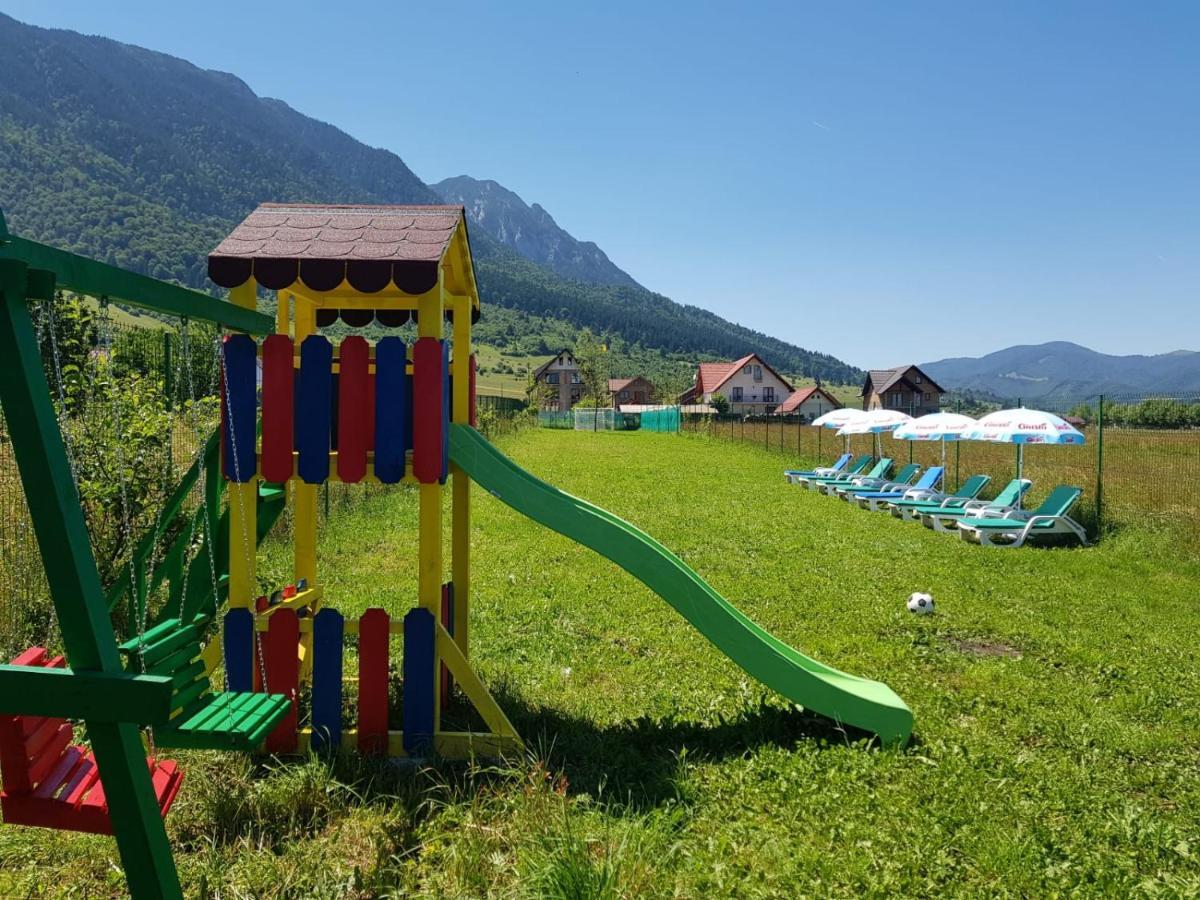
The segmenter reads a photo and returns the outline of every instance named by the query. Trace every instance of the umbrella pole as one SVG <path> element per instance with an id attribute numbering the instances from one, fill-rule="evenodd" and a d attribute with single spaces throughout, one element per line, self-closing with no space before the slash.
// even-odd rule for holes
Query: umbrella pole
<path id="1" fill-rule="evenodd" d="M 1017 476 L 1018 480 L 1022 478 L 1023 474 L 1023 443 L 1017 442 Z M 1018 492 L 1016 504 L 1016 509 L 1021 509 L 1022 497 L 1022 492 Z"/>

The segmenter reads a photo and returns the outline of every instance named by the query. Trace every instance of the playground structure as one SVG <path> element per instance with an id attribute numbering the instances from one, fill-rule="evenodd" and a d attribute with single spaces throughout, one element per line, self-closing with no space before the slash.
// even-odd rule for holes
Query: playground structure
<path id="1" fill-rule="evenodd" d="M 479 302 L 462 208 L 267 205 L 256 210 L 209 256 L 209 278 L 230 292 L 228 303 L 8 235 L 0 217 L 0 351 L 6 359 L 0 392 L 71 669 L 33 650 L 0 670 L 0 713 L 22 739 L 51 725 L 64 748 L 72 733 L 53 718 L 83 720 L 95 755 L 87 777 L 104 803 L 87 828 L 77 814 L 79 796 L 56 789 L 33 803 L 44 815 L 5 812 L 5 822 L 113 832 L 133 895 L 178 897 L 180 890 L 162 820 L 179 786 L 179 770 L 152 757 L 155 746 L 285 753 L 335 749 L 386 756 L 495 757 L 521 748 L 520 737 L 470 665 L 469 619 L 472 591 L 469 536 L 472 480 L 520 513 L 601 553 L 650 587 L 740 667 L 790 700 L 845 724 L 876 733 L 884 744 L 904 744 L 912 729 L 911 712 L 886 685 L 843 673 L 810 659 L 760 629 L 668 550 L 629 523 L 540 481 L 508 460 L 474 430 L 474 363 L 471 340 Z M 227 329 L 221 348 L 221 429 L 202 447 L 122 576 L 103 592 L 33 332 L 27 300 L 52 300 L 57 286 Z M 417 597 L 402 617 L 374 608 L 355 618 L 343 616 L 326 595 L 317 560 L 317 488 L 326 480 L 418 485 Z M 293 582 L 264 597 L 257 588 L 256 548 L 287 503 L 292 508 Z M 375 323 L 387 330 L 415 322 L 417 337 L 410 348 L 395 334 L 370 343 L 354 334 L 334 344 L 319 331 L 340 322 L 353 328 Z M 145 622 L 159 588 L 166 594 L 150 625 L 118 647 L 109 612 L 124 599 L 135 622 Z M 388 727 L 392 636 L 402 643 L 400 729 Z M 443 714 L 457 686 L 485 727 L 448 729 Z M 4 761 L 5 791 L 38 795 L 40 779 L 11 780 L 12 741 Z M 256 311 L 262 290 L 275 291 L 275 320 Z M 357 671 L 344 671 L 347 640 L 357 646 Z M 20 761 L 46 767 L 40 748 L 25 748 Z M 203 484 L 200 510 L 185 510 L 184 498 Z M 152 756 L 148 762 L 138 727 L 149 728 Z M 451 491 L 449 528 L 442 519 L 445 490 Z M 161 566 L 149 565 L 171 533 Z M 213 688 L 223 662 L 224 691 Z"/>

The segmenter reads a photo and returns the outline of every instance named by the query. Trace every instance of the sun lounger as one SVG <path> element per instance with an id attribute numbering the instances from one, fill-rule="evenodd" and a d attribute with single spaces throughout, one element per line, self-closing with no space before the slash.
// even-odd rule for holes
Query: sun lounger
<path id="1" fill-rule="evenodd" d="M 888 504 L 892 516 L 911 521 L 919 520 L 921 509 L 957 508 L 969 501 L 975 500 L 990 481 L 990 475 L 975 475 L 967 479 L 958 490 L 948 495 L 933 496 L 922 499 L 897 499 Z"/>
<path id="2" fill-rule="evenodd" d="M 874 492 L 858 493 L 850 498 L 851 502 L 856 502 L 862 508 L 874 511 L 886 508 L 892 501 L 908 498 L 913 500 L 922 499 L 930 499 L 937 494 L 936 490 L 944 475 L 944 467 L 936 466 L 925 471 L 917 482 L 910 487 L 901 487 L 894 490 L 882 490 Z"/>
<path id="3" fill-rule="evenodd" d="M 961 519 L 977 516 L 984 510 L 990 510 L 1004 514 L 1015 509 L 1017 503 L 1032 484 L 1028 479 L 1014 479 L 992 500 L 972 500 L 953 508 L 944 507 L 940 505 L 931 509 L 920 510 L 920 519 L 925 526 L 944 533 L 951 533 L 957 531 L 957 522 Z"/>
<path id="4" fill-rule="evenodd" d="M 794 483 L 802 477 L 812 477 L 838 474 L 849 464 L 853 454 L 845 453 L 830 466 L 817 468 L 810 471 L 784 470 L 785 478 L 790 483 Z"/>
<path id="5" fill-rule="evenodd" d="M 1084 528 L 1067 514 L 1082 494 L 1080 487 L 1060 486 L 1055 488 L 1037 509 L 1032 511 L 1014 511 L 1004 514 L 984 512 L 980 517 L 959 520 L 958 529 L 963 540 L 987 546 L 1017 548 L 1031 540 L 1040 541 L 1052 536 L 1068 536 L 1076 539 L 1083 545 L 1087 545 L 1087 536 Z"/>
<path id="6" fill-rule="evenodd" d="M 877 482 L 889 472 L 892 466 L 892 459 L 884 458 L 878 461 L 870 471 L 865 474 L 859 473 L 836 478 L 811 480 L 805 484 L 811 489 L 832 495 L 837 487 L 844 487 L 859 484 L 867 480 Z"/>
<path id="7" fill-rule="evenodd" d="M 838 481 L 845 480 L 862 475 L 872 463 L 873 457 L 865 455 L 858 458 L 844 470 L 833 475 L 819 476 L 806 476 L 795 479 L 794 483 L 806 488 L 814 489 L 816 485 L 829 481 Z"/>
<path id="8" fill-rule="evenodd" d="M 828 493 L 837 495 L 844 500 L 851 499 L 853 495 L 870 492 L 898 490 L 911 484 L 922 468 L 918 464 L 906 464 L 895 476 L 886 477 L 857 479 L 854 484 L 844 485 L 836 485 Z"/>

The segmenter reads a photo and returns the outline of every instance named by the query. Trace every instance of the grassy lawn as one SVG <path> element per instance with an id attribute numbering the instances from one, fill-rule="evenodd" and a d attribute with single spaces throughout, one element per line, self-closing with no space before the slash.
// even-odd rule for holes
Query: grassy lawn
<path id="1" fill-rule="evenodd" d="M 505 439 L 502 448 L 533 473 L 637 523 L 670 547 L 758 623 L 818 660 L 889 683 L 913 708 L 917 731 L 908 749 L 888 752 L 802 712 L 748 679 L 647 590 L 602 558 L 529 522 L 481 491 L 475 493 L 472 659 L 530 746 L 529 757 L 497 766 L 396 767 L 342 762 L 254 762 L 219 754 L 177 753 L 189 774 L 168 826 L 188 891 L 233 896 L 377 895 L 582 897 L 999 894 L 1188 895 L 1200 892 L 1200 733 L 1196 590 L 1200 562 L 1177 551 L 1169 533 L 1124 529 L 1094 549 L 991 551 L 783 484 L 780 454 L 694 436 L 527 431 Z M 415 491 L 376 496 L 333 519 L 320 544 L 328 598 L 349 613 L 379 604 L 401 614 L 415 595 Z M 0 894 L 118 894 L 122 883 L 111 840 L 0 827 Z M 931 591 L 939 612 L 918 618 L 903 608 L 911 590 Z M 284 580 L 289 550 L 279 545 L 267 552 L 263 574 Z"/>

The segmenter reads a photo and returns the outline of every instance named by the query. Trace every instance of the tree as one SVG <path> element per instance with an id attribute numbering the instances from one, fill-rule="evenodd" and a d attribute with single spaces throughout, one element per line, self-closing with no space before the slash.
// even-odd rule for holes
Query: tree
<path id="1" fill-rule="evenodd" d="M 609 359 L 607 347 L 595 338 L 590 329 L 584 328 L 577 339 L 574 356 L 580 373 L 581 389 L 580 405 L 587 407 L 607 407 L 610 403 L 608 385 L 610 376 Z"/>
<path id="2" fill-rule="evenodd" d="M 723 394 L 717 393 L 712 395 L 709 404 L 716 410 L 719 415 L 727 415 L 730 409 L 730 404 L 727 398 Z"/>
<path id="3" fill-rule="evenodd" d="M 552 390 L 551 386 L 544 382 L 539 380 L 531 373 L 528 378 L 526 386 L 526 398 L 529 408 L 533 410 L 542 410 L 557 401 L 557 392 Z"/>

